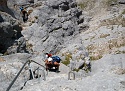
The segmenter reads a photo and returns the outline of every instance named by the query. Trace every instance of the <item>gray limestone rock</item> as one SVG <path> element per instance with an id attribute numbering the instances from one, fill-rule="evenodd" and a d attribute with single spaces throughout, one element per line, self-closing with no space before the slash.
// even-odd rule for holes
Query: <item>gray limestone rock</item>
<path id="1" fill-rule="evenodd" d="M 12 81 L 19 71 L 23 65 L 31 56 L 31 55 L 24 53 L 25 54 L 21 53 L 17 53 L 19 54 L 15 54 L 4 56 L 1 57 L 6 61 L 4 63 L 3 61 L 0 65 L 0 76 L 1 74 L 0 83 L 1 81 L 0 85 L 2 86 L 1 91 L 5 91 L 8 87 Z M 24 82 L 28 80 L 29 78 L 29 73 L 28 69 L 26 69 L 28 66 L 27 64 L 25 68 L 25 69 L 23 69 L 20 75 L 16 81 L 11 89 L 11 91 L 13 87 L 14 88 L 13 91 L 16 87 L 16 90 L 18 90 L 22 87 L 20 86 L 23 86 Z"/>
<path id="2" fill-rule="evenodd" d="M 18 21 L 8 14 L 4 12 L 0 12 L 1 16 L 3 20 L 0 24 L 0 31 L 1 29 L 0 34 L 0 38 L 1 36 L 0 41 L 0 45 L 5 46 L 1 49 L 0 49 L 2 53 L 6 52 L 7 48 L 13 45 L 14 41 L 18 39 L 18 38 L 22 36 L 21 32 L 22 28 L 20 26 Z"/>
<path id="3" fill-rule="evenodd" d="M 59 50 L 65 41 L 66 43 L 68 38 L 68 40 L 72 39 L 72 36 L 75 36 L 79 34 L 81 30 L 85 28 L 86 29 L 85 24 L 84 27 L 80 28 L 78 24 L 80 24 L 84 22 L 84 17 L 79 17 L 82 15 L 82 11 L 75 6 L 76 2 L 73 0 L 58 0 L 50 1 L 52 0 L 47 0 L 42 7 L 38 7 L 40 8 L 31 13 L 32 17 L 33 17 L 34 12 L 36 12 L 34 16 L 38 15 L 38 24 L 36 23 L 32 24 L 26 31 L 22 31 L 22 33 L 28 42 L 32 44 L 33 46 L 33 50 L 36 51 L 44 50 L 46 49 L 46 51 L 54 51 L 54 54 L 56 50 L 57 52 L 56 47 Z M 53 42 L 49 44 L 50 41 L 52 41 Z M 46 47 L 50 46 L 50 48 L 48 48 Z M 40 29 L 38 28 L 40 25 Z M 58 42 L 54 42 L 57 41 L 58 39 Z M 53 36 L 52 38 L 50 37 Z M 54 40 L 53 38 L 54 36 Z"/>
<path id="4" fill-rule="evenodd" d="M 32 7 L 33 11 L 30 15 L 30 19 L 37 17 L 37 21 L 33 22 L 29 19 L 28 23 L 22 24 L 23 30 L 20 28 L 19 23 L 14 17 L 13 15 L 18 16 L 19 11 L 15 12 L 12 6 L 15 4 L 22 4 L 27 3 L 28 0 L 8 0 L 8 7 L 6 6 L 6 2 L 2 5 L 0 1 L 0 10 L 3 9 L 0 13 L 0 50 L 3 54 L 7 50 L 8 54 L 12 54 L 10 55 L 2 56 L 0 52 L 0 56 L 6 61 L 1 61 L 0 66 L 0 91 L 5 91 L 9 84 L 11 82 L 22 66 L 27 60 L 31 59 L 43 65 L 44 65 L 45 56 L 44 53 L 49 52 L 53 54 L 59 55 L 64 62 L 67 59 L 66 56 L 67 53 L 71 53 L 70 55 L 74 61 L 75 68 L 77 68 L 83 64 L 84 58 L 90 55 L 91 60 L 95 56 L 97 56 L 105 51 L 111 54 L 101 55 L 103 57 L 98 60 L 92 62 L 92 73 L 87 73 L 82 69 L 75 73 L 76 80 L 68 80 L 68 72 L 70 71 L 68 67 L 60 63 L 60 73 L 50 72 L 49 73 L 46 78 L 45 82 L 42 75 L 40 79 L 29 80 L 29 75 L 30 75 L 27 64 L 16 82 L 11 89 L 13 91 L 19 91 L 23 85 L 22 91 L 98 91 L 124 91 L 125 89 L 124 83 L 125 79 L 125 61 L 124 49 L 125 51 L 124 42 L 124 28 L 120 25 L 110 25 L 111 21 L 108 21 L 109 17 L 114 20 L 116 16 L 114 13 L 117 13 L 121 14 L 123 7 L 118 9 L 113 7 L 110 12 L 106 11 L 103 6 L 103 11 L 98 13 L 91 21 L 91 17 L 85 15 L 77 6 L 75 0 L 44 0 L 42 6 L 35 7 L 36 5 Z M 102 0 L 97 0 L 95 4 L 94 10 L 96 11 L 96 8 L 101 9 L 98 6 Z M 37 64 L 31 63 L 31 68 L 34 70 L 39 67 Z M 25 53 L 27 48 L 31 48 L 29 54 Z M 38 2 L 43 0 L 34 0 L 34 4 Z M 101 25 L 100 22 L 102 23 L 106 18 L 106 22 Z M 8 13 L 8 10 L 12 10 L 12 13 Z M 116 22 L 121 24 L 120 19 Z M 18 36 L 22 34 L 24 37 Z M 122 14 L 123 19 L 125 14 Z M 123 2 L 125 0 L 118 0 Z M 91 7 L 91 0 L 89 4 Z M 89 11 L 94 12 L 93 9 Z M 113 15 L 110 14 L 112 10 Z M 108 27 L 105 23 L 109 24 Z M 26 81 L 28 82 L 23 86 Z M 116 3 L 111 3 L 114 5 Z M 107 49 L 110 47 L 112 49 Z M 112 39 L 112 41 L 108 41 Z M 107 42 L 107 44 L 104 43 Z M 7 1 L 3 0 L 2 1 Z"/>
<path id="5" fill-rule="evenodd" d="M 118 3 L 123 4 L 125 4 L 125 0 L 118 0 Z"/>

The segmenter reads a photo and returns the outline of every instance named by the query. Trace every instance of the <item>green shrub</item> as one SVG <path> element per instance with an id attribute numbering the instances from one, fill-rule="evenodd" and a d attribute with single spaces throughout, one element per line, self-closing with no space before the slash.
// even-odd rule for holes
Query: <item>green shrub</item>
<path id="1" fill-rule="evenodd" d="M 32 50 L 33 46 L 33 45 L 27 42 L 26 44 L 26 48 L 31 51 L 33 52 L 33 48 Z"/>
<path id="2" fill-rule="evenodd" d="M 123 46 L 125 46 L 125 41 L 124 43 L 125 39 L 124 37 L 121 37 L 121 38 L 109 40 L 108 42 L 109 44 L 109 49 L 110 49 L 114 48 L 112 47 L 119 48 Z M 122 40 L 120 43 L 119 40 Z"/>
<path id="3" fill-rule="evenodd" d="M 65 56 L 65 60 L 61 62 L 67 66 L 69 63 L 70 65 L 70 59 L 72 59 L 72 54 L 70 53 L 66 53 L 61 55 Z"/>
<path id="4" fill-rule="evenodd" d="M 95 0 L 85 0 L 83 1 L 79 3 L 78 3 L 77 7 L 78 6 L 82 9 L 84 10 L 87 9 L 91 10 L 92 9 L 95 7 Z"/>
<path id="5" fill-rule="evenodd" d="M 125 8 L 122 13 L 123 14 L 125 14 Z"/>
<path id="6" fill-rule="evenodd" d="M 87 2 L 85 3 L 79 3 L 78 5 L 81 9 L 85 9 L 86 8 L 88 3 Z"/>
<path id="7" fill-rule="evenodd" d="M 72 70 L 77 72 L 81 69 L 75 69 L 77 68 L 74 69 Z"/>
<path id="8" fill-rule="evenodd" d="M 117 0 L 107 0 L 106 3 L 107 6 L 111 6 L 113 3 L 116 4 L 117 4 Z"/>
<path id="9" fill-rule="evenodd" d="M 70 65 L 70 61 L 66 60 L 61 62 L 63 63 L 63 64 L 67 66 L 69 63 Z"/>
<path id="10" fill-rule="evenodd" d="M 118 50 L 114 52 L 117 54 L 125 54 L 125 53 L 124 49 L 123 51 Z"/>
<path id="11" fill-rule="evenodd" d="M 36 20 L 37 18 L 38 20 L 38 16 L 34 16 Z"/>

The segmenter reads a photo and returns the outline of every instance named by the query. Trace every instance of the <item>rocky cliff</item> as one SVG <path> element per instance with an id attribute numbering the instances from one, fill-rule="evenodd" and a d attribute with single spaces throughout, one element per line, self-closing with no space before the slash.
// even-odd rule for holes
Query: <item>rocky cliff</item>
<path id="1" fill-rule="evenodd" d="M 1 75 L 0 84 L 1 84 L 0 91 L 5 91 L 11 82 L 17 74 L 25 62 L 30 59 L 44 65 L 44 53 L 49 52 L 53 54 L 61 57 L 62 61 L 60 68 L 60 73 L 49 72 L 46 78 L 46 81 L 43 81 L 42 76 L 40 81 L 37 79 L 30 80 L 29 66 L 27 64 L 26 66 L 20 75 L 18 79 L 14 84 L 11 89 L 13 91 L 19 91 L 23 87 L 22 91 L 69 91 L 123 91 L 125 90 L 125 55 L 125 19 L 125 0 L 75 0 L 32 0 L 35 2 L 30 2 L 27 0 L 2 0 L 0 3 L 0 63 L 0 77 Z M 70 66 L 69 62 L 72 63 L 71 58 L 76 68 L 84 61 L 80 60 L 81 56 L 90 58 L 92 66 L 92 72 L 87 73 L 83 70 L 79 70 L 75 69 L 76 80 L 68 80 L 68 72 L 70 71 L 69 66 Z M 23 23 L 19 8 L 22 6 L 26 9 L 29 14 L 27 23 Z M 30 64 L 32 70 L 36 70 L 39 66 L 33 63 Z"/>
<path id="2" fill-rule="evenodd" d="M 40 9 L 36 9 L 31 13 L 31 17 L 38 17 L 38 19 L 32 23 L 32 25 L 25 30 L 21 32 L 28 41 L 30 45 L 31 44 L 33 45 L 32 50 L 34 51 L 41 52 L 46 52 L 57 53 L 57 51 L 61 50 L 66 44 L 67 46 L 69 41 L 74 39 L 72 38 L 78 35 L 83 31 L 84 31 L 89 27 L 85 22 L 85 17 L 86 16 L 82 15 L 82 11 L 79 9 L 78 8 L 76 2 L 71 0 L 72 1 L 63 0 L 61 0 L 57 2 L 56 0 L 54 1 L 48 1 L 44 3 L 43 4 L 43 5 L 38 8 Z M 41 44 L 43 45 L 45 46 L 41 46 Z M 36 39 L 37 37 L 37 41 Z"/>
<path id="3" fill-rule="evenodd" d="M 8 8 L 7 3 L 5 0 L 1 0 L 3 1 L 0 3 L 1 4 L 0 7 L 0 11 L 1 9 L 0 14 L 0 53 L 4 54 L 5 53 L 6 53 L 8 48 L 14 44 L 15 40 L 19 39 L 22 35 L 21 33 L 22 27 L 21 29 L 19 21 L 14 18 L 14 13 L 12 13 L 12 11 Z"/>

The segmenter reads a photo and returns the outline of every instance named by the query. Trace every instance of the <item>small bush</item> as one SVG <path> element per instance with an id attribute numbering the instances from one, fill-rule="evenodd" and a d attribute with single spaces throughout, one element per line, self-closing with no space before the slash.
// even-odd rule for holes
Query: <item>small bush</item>
<path id="1" fill-rule="evenodd" d="M 91 44 L 87 46 L 87 50 L 91 50 L 95 49 L 95 46 L 92 44 Z"/>
<path id="2" fill-rule="evenodd" d="M 26 43 L 26 48 L 31 51 L 33 52 L 32 47 L 34 46 L 32 44 L 28 43 Z"/>
<path id="3" fill-rule="evenodd" d="M 125 14 L 125 8 L 122 13 L 123 14 Z"/>
<path id="4" fill-rule="evenodd" d="M 102 34 L 101 33 L 100 38 L 107 38 L 105 37 L 110 36 L 110 34 Z"/>
<path id="5" fill-rule="evenodd" d="M 67 66 L 69 63 L 70 65 L 70 59 L 72 59 L 72 54 L 70 53 L 66 53 L 61 55 L 65 56 L 65 60 L 61 62 Z"/>
<path id="6" fill-rule="evenodd" d="M 123 51 L 118 50 L 114 52 L 117 54 L 125 54 L 125 53 L 124 49 Z"/>
<path id="7" fill-rule="evenodd" d="M 63 64 L 67 66 L 69 63 L 70 65 L 70 61 L 66 60 L 61 62 L 63 63 Z"/>
<path id="8" fill-rule="evenodd" d="M 37 18 L 38 20 L 38 16 L 34 16 L 36 20 Z"/>
<path id="9" fill-rule="evenodd" d="M 29 15 L 34 11 L 32 9 L 28 11 L 28 15 Z"/>
<path id="10" fill-rule="evenodd" d="M 79 3 L 78 5 L 81 9 L 85 9 L 87 7 L 87 3 Z"/>
<path id="11" fill-rule="evenodd" d="M 34 46 L 31 44 L 27 44 L 27 48 L 28 47 L 32 48 Z"/>
<path id="12" fill-rule="evenodd" d="M 99 56 L 90 56 L 90 60 L 98 60 L 102 58 L 104 56 L 100 55 L 97 55 Z"/>
<path id="13" fill-rule="evenodd" d="M 125 46 L 125 41 L 124 43 L 125 39 L 125 38 L 121 37 L 121 38 L 109 40 L 108 42 L 109 44 L 109 49 L 112 49 L 114 47 L 118 48 L 124 46 Z"/>
<path id="14" fill-rule="evenodd" d="M 84 10 L 87 9 L 91 10 L 92 9 L 95 7 L 95 0 L 85 0 L 80 3 L 78 3 L 77 7 L 78 6 L 82 9 Z"/>
<path id="15" fill-rule="evenodd" d="M 114 4 L 117 4 L 117 0 L 107 0 L 106 3 L 107 6 L 110 6 Z"/>
<path id="16" fill-rule="evenodd" d="M 81 69 L 75 69 L 77 68 L 74 69 L 72 70 L 77 72 Z"/>

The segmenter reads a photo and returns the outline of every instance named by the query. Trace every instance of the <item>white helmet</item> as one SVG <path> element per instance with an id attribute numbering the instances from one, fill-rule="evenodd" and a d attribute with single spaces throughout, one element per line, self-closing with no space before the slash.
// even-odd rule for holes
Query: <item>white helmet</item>
<path id="1" fill-rule="evenodd" d="M 53 60 L 50 56 L 48 59 L 48 61 L 52 61 Z"/>
<path id="2" fill-rule="evenodd" d="M 48 57 L 48 55 L 44 55 L 46 56 L 47 59 Z"/>

